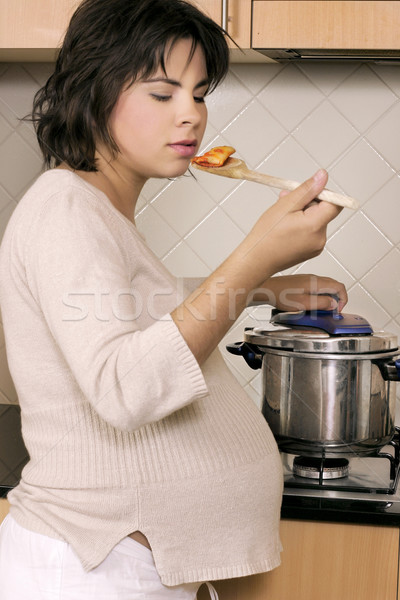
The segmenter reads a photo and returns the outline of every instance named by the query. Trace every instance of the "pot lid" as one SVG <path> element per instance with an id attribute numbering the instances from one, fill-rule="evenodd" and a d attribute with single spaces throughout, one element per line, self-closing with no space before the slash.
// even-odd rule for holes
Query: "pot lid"
<path id="1" fill-rule="evenodd" d="M 291 312 L 281 311 L 274 309 L 271 316 L 271 323 L 287 327 L 319 329 L 333 335 L 369 335 L 373 333 L 373 329 L 367 320 L 363 317 L 359 315 L 346 313 L 340 313 L 336 310 L 315 310 Z"/>
<path id="2" fill-rule="evenodd" d="M 274 348 L 296 352 L 321 353 L 348 354 L 358 354 L 396 351 L 398 347 L 396 335 L 381 330 L 370 335 L 332 335 L 319 329 L 279 328 L 275 327 L 271 329 L 257 327 L 245 330 L 245 341 L 261 347 Z"/>

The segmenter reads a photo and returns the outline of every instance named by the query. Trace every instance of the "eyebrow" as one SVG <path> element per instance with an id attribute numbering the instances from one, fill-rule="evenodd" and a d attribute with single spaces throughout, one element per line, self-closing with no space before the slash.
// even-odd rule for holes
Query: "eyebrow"
<path id="1" fill-rule="evenodd" d="M 161 82 L 169 84 L 178 87 L 182 87 L 181 83 L 179 81 L 170 79 L 165 77 L 157 77 L 159 78 L 154 78 L 145 80 L 144 83 L 154 83 Z M 202 87 L 209 86 L 209 81 L 208 79 L 204 79 L 195 85 L 194 89 L 197 89 Z"/>

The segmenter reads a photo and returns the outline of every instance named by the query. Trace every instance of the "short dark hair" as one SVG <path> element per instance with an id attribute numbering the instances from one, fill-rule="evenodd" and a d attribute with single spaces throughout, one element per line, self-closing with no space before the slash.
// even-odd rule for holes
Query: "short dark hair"
<path id="1" fill-rule="evenodd" d="M 184 0 L 84 0 L 72 16 L 56 62 L 54 71 L 44 86 L 36 93 L 30 118 L 34 123 L 39 144 L 47 167 L 56 166 L 65 161 L 73 170 L 96 171 L 96 142 L 102 140 L 115 156 L 118 148 L 109 130 L 108 123 L 110 114 L 125 84 L 149 77 L 161 66 L 165 71 L 164 58 L 169 45 L 186 38 L 192 39 L 192 53 L 199 44 L 204 52 L 210 92 L 225 78 L 229 64 L 229 52 L 223 29 L 199 10 Z"/>

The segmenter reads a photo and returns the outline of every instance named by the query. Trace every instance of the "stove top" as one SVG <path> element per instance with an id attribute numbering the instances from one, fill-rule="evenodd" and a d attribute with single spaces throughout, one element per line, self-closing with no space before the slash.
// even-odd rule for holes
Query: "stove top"
<path id="1" fill-rule="evenodd" d="M 289 518 L 307 518 L 311 519 L 376 523 L 392 525 L 400 525 L 400 487 L 399 483 L 400 465 L 400 430 L 396 427 L 396 432 L 391 444 L 382 449 L 379 453 L 366 457 L 359 456 L 334 458 L 334 464 L 330 465 L 330 458 L 314 458 L 309 466 L 307 458 L 281 453 L 284 478 L 284 487 L 282 507 L 282 516 Z M 302 476 L 295 473 L 307 474 L 309 468 L 312 472 L 312 476 Z M 327 470 L 323 472 L 320 468 L 321 464 Z M 300 469 L 295 465 L 300 462 Z M 331 467 L 334 473 L 331 478 Z M 317 464 L 317 473 L 314 472 Z"/>

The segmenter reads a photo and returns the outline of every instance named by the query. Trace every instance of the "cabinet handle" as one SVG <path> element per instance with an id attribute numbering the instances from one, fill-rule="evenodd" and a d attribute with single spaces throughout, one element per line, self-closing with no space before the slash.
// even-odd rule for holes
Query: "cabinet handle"
<path id="1" fill-rule="evenodd" d="M 222 0 L 222 28 L 226 31 L 227 31 L 228 25 L 228 0 Z"/>

